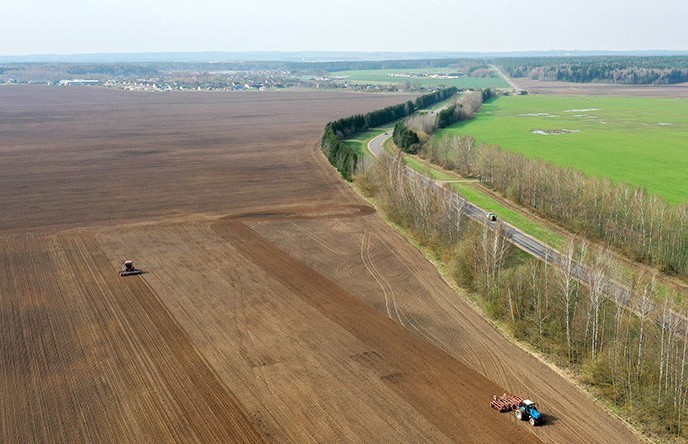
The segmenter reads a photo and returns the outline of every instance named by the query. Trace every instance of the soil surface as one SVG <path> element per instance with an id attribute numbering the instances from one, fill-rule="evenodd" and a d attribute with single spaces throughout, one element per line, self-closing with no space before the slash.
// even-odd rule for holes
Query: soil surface
<path id="1" fill-rule="evenodd" d="M 517 86 L 531 94 L 560 95 L 587 96 L 587 95 L 596 96 L 647 97 L 674 98 L 683 98 L 688 97 L 688 83 L 669 85 L 631 85 L 596 83 L 583 83 L 535 80 L 527 78 L 510 78 Z"/>
<path id="2" fill-rule="evenodd" d="M 482 442 L 573 442 L 638 441 L 630 429 L 560 375 L 506 339 L 440 278 L 434 266 L 392 229 L 339 178 L 316 148 L 325 121 L 407 100 L 409 96 L 325 92 L 207 93 L 149 94 L 90 88 L 4 87 L 0 89 L 0 269 L 0 442 Z M 491 395 L 512 392 L 539 401 L 547 420 L 537 429 L 490 409 Z M 143 275 L 121 278 L 117 271 L 126 258 L 145 270 Z"/>

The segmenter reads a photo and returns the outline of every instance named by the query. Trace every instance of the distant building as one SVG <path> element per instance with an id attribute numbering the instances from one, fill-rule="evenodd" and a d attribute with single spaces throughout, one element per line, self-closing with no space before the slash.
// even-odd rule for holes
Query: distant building
<path id="1" fill-rule="evenodd" d="M 97 85 L 102 84 L 100 80 L 75 79 L 73 80 L 61 80 L 57 83 L 61 86 L 72 86 L 93 85 Z"/>

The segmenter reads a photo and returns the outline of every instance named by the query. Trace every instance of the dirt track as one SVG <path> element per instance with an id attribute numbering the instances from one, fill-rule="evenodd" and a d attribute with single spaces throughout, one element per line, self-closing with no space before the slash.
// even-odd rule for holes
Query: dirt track
<path id="1" fill-rule="evenodd" d="M 427 261 L 338 179 L 315 148 L 321 127 L 327 119 L 402 101 L 404 96 L 369 96 L 341 93 L 195 94 L 151 95 L 88 89 L 0 89 L 3 137 L 0 141 L 0 186 L 0 204 L 11 211 L 0 214 L 0 333 L 4 338 L 0 346 L 0 442 L 95 441 L 453 442 L 576 442 L 635 441 L 630 430 L 557 374 L 509 342 L 446 285 Z M 536 430 L 489 409 L 489 397 L 506 390 L 534 397 L 550 416 L 546 425 Z M 142 276 L 120 279 L 115 272 L 124 258 L 132 258 L 149 272 Z M 112 153 L 122 149 L 138 160 L 113 166 Z M 122 196 L 126 179 L 146 198 L 131 200 Z M 271 131 L 270 119 L 279 119 L 281 128 Z"/>

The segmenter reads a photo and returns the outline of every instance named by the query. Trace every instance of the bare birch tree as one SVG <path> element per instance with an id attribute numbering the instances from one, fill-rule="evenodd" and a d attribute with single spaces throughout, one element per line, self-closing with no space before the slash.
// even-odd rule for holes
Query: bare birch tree
<path id="1" fill-rule="evenodd" d="M 507 238 L 504 226 L 501 222 L 497 222 L 492 230 L 485 222 L 483 227 L 480 245 L 480 249 L 484 267 L 485 279 L 485 286 L 488 291 L 492 291 L 499 278 L 499 274 L 505 262 L 510 245 Z"/>
<path id="2" fill-rule="evenodd" d="M 600 340 L 600 306 L 605 293 L 609 285 L 608 270 L 608 262 L 603 253 L 597 253 L 596 260 L 594 266 L 588 272 L 588 286 L 589 308 L 588 312 L 590 317 L 591 331 L 591 356 L 593 360 L 596 359 Z"/>
<path id="3" fill-rule="evenodd" d="M 565 330 L 566 334 L 567 350 L 569 361 L 572 359 L 572 348 L 571 325 L 571 321 L 575 315 L 575 310 L 577 302 L 577 282 L 575 273 L 576 263 L 574 259 L 575 253 L 575 238 L 571 238 L 568 243 L 561 257 L 561 262 L 558 269 L 561 277 L 560 284 L 561 292 L 564 304 Z"/>
<path id="4" fill-rule="evenodd" d="M 636 371 L 636 378 L 639 379 L 642 373 L 645 332 L 645 326 L 647 319 L 654 307 L 653 299 L 656 294 L 656 277 L 654 274 L 648 282 L 644 276 L 640 278 L 641 282 L 638 289 L 640 294 L 636 304 L 636 310 L 638 314 L 640 323 L 639 332 Z"/>

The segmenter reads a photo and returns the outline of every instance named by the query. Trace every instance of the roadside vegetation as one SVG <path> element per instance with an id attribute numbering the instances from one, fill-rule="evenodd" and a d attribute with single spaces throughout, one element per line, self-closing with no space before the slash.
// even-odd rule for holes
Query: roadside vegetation
<path id="1" fill-rule="evenodd" d="M 550 229 L 538 220 L 522 211 L 504 203 L 490 193 L 476 179 L 466 179 L 454 172 L 450 172 L 415 155 L 406 154 L 403 158 L 405 164 L 418 173 L 437 181 L 447 182 L 445 187 L 453 190 L 468 201 L 489 212 L 494 212 L 499 215 L 499 219 L 511 225 L 538 240 L 556 249 L 560 249 L 567 243 L 564 235 Z M 388 153 L 393 153 L 396 148 L 391 144 L 386 144 L 385 148 Z"/>
<path id="2" fill-rule="evenodd" d="M 688 205 L 673 206 L 656 196 L 648 194 L 642 189 L 624 184 L 614 184 L 608 180 L 588 176 L 575 169 L 554 166 L 542 160 L 528 158 L 521 154 L 508 151 L 496 146 L 480 144 L 470 137 L 455 137 L 434 140 L 423 148 L 423 154 L 430 161 L 467 177 L 479 178 L 481 182 L 513 201 L 560 223 L 575 233 L 584 233 L 587 237 L 602 241 L 625 252 L 632 258 L 660 268 L 664 272 L 688 275 Z"/>
<path id="3" fill-rule="evenodd" d="M 367 147 L 368 142 L 375 137 L 381 135 L 386 131 L 383 129 L 372 129 L 354 135 L 346 139 L 345 143 L 353 148 L 359 159 L 363 158 L 369 154 Z"/>
<path id="4" fill-rule="evenodd" d="M 345 140 L 364 131 L 390 123 L 407 116 L 415 111 L 432 105 L 448 98 L 457 93 L 457 89 L 452 87 L 439 90 L 420 96 L 414 101 L 409 101 L 364 114 L 359 114 L 336 120 L 327 124 L 321 140 L 321 148 L 328 160 L 340 173 L 344 179 L 351 181 L 361 156 L 352 144 L 347 144 Z"/>
<path id="5" fill-rule="evenodd" d="M 471 91 L 461 95 L 457 95 L 448 106 L 446 106 L 429 113 L 415 113 L 399 125 L 399 131 L 406 130 L 416 133 L 423 142 L 427 142 L 428 138 L 440 129 L 447 127 L 455 123 L 471 119 L 477 111 L 481 109 L 483 102 L 495 97 L 496 93 L 491 89 L 485 89 L 486 90 Z M 405 146 L 399 146 L 404 150 Z"/>
<path id="6" fill-rule="evenodd" d="M 388 218 L 399 226 L 441 263 L 458 285 L 471 291 L 486 314 L 516 338 L 526 343 L 572 374 L 631 421 L 649 433 L 665 437 L 688 438 L 685 428 L 688 375 L 686 368 L 688 333 L 682 318 L 688 313 L 687 307 L 676 303 L 677 298 L 659 296 L 656 275 L 642 274 L 630 280 L 607 254 L 588 247 L 586 241 L 572 239 L 564 245 L 561 263 L 554 266 L 533 258 L 527 259 L 515 254 L 500 225 L 494 230 L 463 215 L 464 199 L 456 193 L 438 189 L 430 178 L 406 172 L 402 153 L 390 154 L 385 152 L 376 163 L 357 175 L 356 184 L 361 192 L 373 199 Z M 610 297 L 604 291 L 611 281 L 621 282 L 631 289 L 631 301 Z M 589 267 L 591 271 L 582 282 L 575 279 L 574 268 L 578 263 Z"/>
<path id="7" fill-rule="evenodd" d="M 404 153 L 415 154 L 420 147 L 420 140 L 418 135 L 416 132 L 409 130 L 403 122 L 399 122 L 394 126 L 393 133 L 393 141 Z"/>
<path id="8" fill-rule="evenodd" d="M 492 145 L 477 142 L 473 137 L 450 137 L 445 133 L 424 146 L 422 153 L 429 161 L 468 177 L 479 178 L 481 182 L 513 201 L 562 224 L 571 231 L 605 243 L 623 252 L 632 259 L 648 263 L 664 272 L 688 276 L 688 204 L 673 205 L 656 195 L 647 193 L 645 189 L 621 183 L 614 183 L 608 179 L 588 176 L 583 171 L 555 165 Z M 661 168 L 679 173 L 675 165 L 684 161 L 678 157 L 673 163 L 668 159 Z M 601 151 L 595 151 L 595 156 L 588 154 L 587 159 L 592 162 L 593 157 L 603 158 Z M 607 148 L 611 151 L 631 150 L 625 146 L 618 149 Z M 657 155 L 644 153 L 650 157 Z"/>

